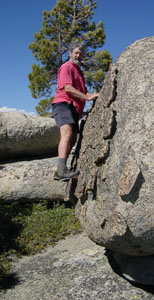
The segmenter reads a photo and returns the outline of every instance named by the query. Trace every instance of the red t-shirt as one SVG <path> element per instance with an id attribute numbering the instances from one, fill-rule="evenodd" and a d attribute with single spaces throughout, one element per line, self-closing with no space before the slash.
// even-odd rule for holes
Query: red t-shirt
<path id="1" fill-rule="evenodd" d="M 77 98 L 67 93 L 64 88 L 65 86 L 70 85 L 72 86 L 81 92 L 85 94 L 86 94 L 86 89 L 83 74 L 78 65 L 74 64 L 69 60 L 69 61 L 63 64 L 58 71 L 58 83 L 56 95 L 53 101 L 53 105 L 54 103 L 63 102 L 67 102 L 69 105 L 72 101 L 75 108 L 78 113 L 80 117 L 81 115 L 85 105 L 85 100 L 83 99 Z"/>

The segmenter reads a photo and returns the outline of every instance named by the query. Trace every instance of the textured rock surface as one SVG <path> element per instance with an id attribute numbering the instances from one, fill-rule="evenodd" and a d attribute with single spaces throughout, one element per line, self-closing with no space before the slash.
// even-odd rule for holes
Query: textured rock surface
<path id="1" fill-rule="evenodd" d="M 89 114 L 83 130 L 83 135 L 79 157 L 77 163 L 80 170 L 80 174 L 77 182 L 68 186 L 68 192 L 66 198 L 73 194 L 79 199 L 77 204 L 76 211 L 78 217 L 84 229 L 90 238 L 97 243 L 122 254 L 138 256 L 154 255 L 154 249 L 154 158 L 154 71 L 154 36 L 137 41 L 125 50 L 111 68 L 107 76 L 100 96 Z"/>
<path id="2" fill-rule="evenodd" d="M 3 300 L 85 300 L 142 300 L 150 300 L 154 299 L 154 290 L 153 288 L 145 290 L 145 287 L 141 286 L 135 287 L 114 272 L 111 266 L 108 262 L 108 256 L 106 255 L 103 247 L 97 245 L 88 239 L 84 234 L 66 237 L 66 240 L 60 241 L 58 243 L 54 248 L 49 247 L 45 252 L 31 257 L 24 257 L 16 263 L 12 269 L 12 275 L 5 285 L 1 285 L 0 294 L 0 299 Z"/>
<path id="3" fill-rule="evenodd" d="M 29 116 L 14 112 L 4 112 L 0 114 L 0 160 L 4 160 L 12 158 L 16 158 L 30 156 L 52 154 L 57 152 L 57 146 L 59 142 L 59 130 L 56 126 L 54 119 L 50 118 L 39 117 Z"/>
<path id="4" fill-rule="evenodd" d="M 5 204 L 9 202 L 19 201 L 22 202 L 27 201 L 25 202 L 44 200 L 54 201 L 59 200 L 63 200 L 65 193 L 66 183 L 53 180 L 53 176 L 57 166 L 57 157 L 52 158 L 48 158 L 25 161 L 12 162 L 0 164 L 0 202 Z"/>

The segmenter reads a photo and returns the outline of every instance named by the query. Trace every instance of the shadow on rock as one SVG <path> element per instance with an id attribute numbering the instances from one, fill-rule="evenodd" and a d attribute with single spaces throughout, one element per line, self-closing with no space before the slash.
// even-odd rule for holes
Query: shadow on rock
<path id="1" fill-rule="evenodd" d="M 27 254 L 27 252 L 25 248 L 18 243 L 18 238 L 23 228 L 24 214 L 27 215 L 31 214 L 32 205 L 23 204 L 13 203 L 15 204 L 9 205 L 0 205 L 0 289 L 3 289 L 10 288 L 16 284 L 18 283 L 18 279 L 17 279 L 15 274 L 13 273 L 9 273 L 10 271 L 10 265 L 11 263 L 17 255 L 17 253 L 22 253 Z M 19 219 L 23 220 L 20 223 Z"/>
<path id="2" fill-rule="evenodd" d="M 2 278 L 3 277 L 0 281 L 0 290 L 6 290 L 14 287 L 19 284 L 20 281 L 19 280 L 16 274 L 14 273 L 12 273 L 6 276 L 2 274 Z"/>
<path id="3" fill-rule="evenodd" d="M 139 288 L 147 292 L 152 294 L 153 296 L 154 294 L 154 286 L 152 285 L 141 284 L 136 282 L 131 281 L 124 277 L 119 266 L 114 257 L 114 253 L 111 250 L 107 249 L 106 248 L 105 256 L 106 256 L 111 267 L 114 272 L 127 281 L 133 286 L 137 288 Z"/>

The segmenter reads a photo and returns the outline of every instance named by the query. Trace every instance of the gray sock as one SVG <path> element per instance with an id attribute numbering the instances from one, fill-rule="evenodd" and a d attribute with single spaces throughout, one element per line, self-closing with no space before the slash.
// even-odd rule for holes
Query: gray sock
<path id="1" fill-rule="evenodd" d="M 65 158 L 59 158 L 58 165 L 58 172 L 63 172 L 64 168 L 65 170 L 66 164 L 67 159 Z"/>

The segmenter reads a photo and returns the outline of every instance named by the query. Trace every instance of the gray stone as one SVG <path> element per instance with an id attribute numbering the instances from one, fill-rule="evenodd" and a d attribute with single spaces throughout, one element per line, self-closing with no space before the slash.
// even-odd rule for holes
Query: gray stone
<path id="1" fill-rule="evenodd" d="M 151 287 L 149 290 L 142 286 L 136 287 L 120 276 L 116 273 L 108 262 L 108 256 L 107 256 L 104 248 L 95 244 L 83 233 L 73 236 L 69 236 L 64 240 L 59 241 L 55 247 L 49 247 L 44 251 L 34 256 L 24 257 L 13 264 L 9 282 L 8 280 L 5 285 L 0 288 L 0 296 L 1 300 L 85 300 L 144 300 L 150 300 L 154 299 L 154 291 Z"/>
<path id="2" fill-rule="evenodd" d="M 56 125 L 54 119 L 46 117 L 37 117 L 26 115 L 20 113 L 14 112 L 2 112 L 0 115 L 0 161 L 13 158 L 41 155 L 53 154 L 57 153 L 57 148 L 59 141 L 59 130 Z"/>
<path id="3" fill-rule="evenodd" d="M 34 202 L 42 200 L 54 201 L 63 200 L 65 195 L 66 182 L 59 181 L 55 181 L 53 177 L 55 171 L 57 167 L 58 157 L 51 157 L 53 158 L 48 158 L 14 162 L 0 164 L 0 203 L 5 204 L 10 203 L 15 201 L 22 202 Z"/>
<path id="4" fill-rule="evenodd" d="M 91 239 L 97 243 L 121 254 L 136 256 L 147 256 L 154 255 L 154 158 L 154 73 L 154 36 L 137 41 L 125 50 L 111 67 L 106 77 L 105 82 L 100 94 L 89 114 L 84 127 L 79 154 L 77 161 L 77 167 L 81 172 L 76 182 L 69 183 L 65 199 L 68 200 L 71 194 L 78 200 L 76 208 L 76 213 L 80 221 L 83 228 Z"/>

